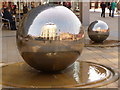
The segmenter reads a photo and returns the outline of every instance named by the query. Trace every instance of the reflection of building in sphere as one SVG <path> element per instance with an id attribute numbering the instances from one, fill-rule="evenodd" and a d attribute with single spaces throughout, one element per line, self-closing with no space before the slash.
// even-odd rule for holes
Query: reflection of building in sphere
<path id="1" fill-rule="evenodd" d="M 23 20 L 22 22 L 21 20 L 20 26 L 18 30 L 16 38 L 17 38 L 17 44 L 21 55 L 26 62 L 32 67 L 36 69 L 41 71 L 45 71 L 50 72 L 63 70 L 66 68 L 70 67 L 79 57 L 82 51 L 84 44 L 84 30 L 80 27 L 82 27 L 80 20 L 77 17 L 72 11 L 65 7 L 52 4 L 46 4 L 44 5 L 38 6 L 38 7 L 31 10 Z"/>
<path id="2" fill-rule="evenodd" d="M 69 33 L 61 33 L 60 36 L 60 40 L 67 40 L 65 39 L 70 40 L 74 40 L 74 35 L 73 35 Z"/>
<path id="3" fill-rule="evenodd" d="M 95 42 L 102 42 L 107 39 L 107 38 L 109 35 L 109 29 L 108 25 L 104 22 L 100 20 L 98 20 L 93 22 L 89 25 L 88 30 L 88 35 L 91 40 Z"/>
<path id="4" fill-rule="evenodd" d="M 47 24 L 42 27 L 42 32 L 41 37 L 44 38 L 51 40 L 55 40 L 55 39 L 57 35 L 56 30 L 57 32 L 57 26 L 54 24 Z"/>

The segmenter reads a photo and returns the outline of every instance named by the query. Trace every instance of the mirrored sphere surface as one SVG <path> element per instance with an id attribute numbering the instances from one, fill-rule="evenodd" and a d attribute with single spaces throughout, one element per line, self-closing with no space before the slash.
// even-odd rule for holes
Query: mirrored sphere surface
<path id="1" fill-rule="evenodd" d="M 107 39 L 107 38 L 109 35 L 109 29 L 108 25 L 104 22 L 100 20 L 98 20 L 93 22 L 89 25 L 88 30 L 88 35 L 91 40 L 95 42 L 102 42 Z"/>
<path id="2" fill-rule="evenodd" d="M 81 23 L 77 17 L 72 11 L 67 8 L 63 6 L 59 6 L 51 4 L 47 4 L 45 5 L 39 6 L 30 11 L 27 15 L 22 21 L 19 26 L 19 30 L 17 32 L 17 43 L 20 53 L 23 58 L 29 65 L 38 70 L 45 71 L 59 71 L 64 69 L 68 67 L 73 64 L 80 55 L 82 51 L 82 49 L 84 45 L 84 31 L 81 25 Z"/>

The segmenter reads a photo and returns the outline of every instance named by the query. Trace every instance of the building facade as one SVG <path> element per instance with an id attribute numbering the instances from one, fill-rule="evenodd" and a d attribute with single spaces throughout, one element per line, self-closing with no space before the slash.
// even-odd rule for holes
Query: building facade
<path id="1" fill-rule="evenodd" d="M 57 36 L 57 26 L 54 24 L 49 24 L 51 23 L 47 24 L 43 26 L 41 32 L 42 30 L 41 35 L 41 37 L 49 40 L 55 40 L 55 39 Z"/>

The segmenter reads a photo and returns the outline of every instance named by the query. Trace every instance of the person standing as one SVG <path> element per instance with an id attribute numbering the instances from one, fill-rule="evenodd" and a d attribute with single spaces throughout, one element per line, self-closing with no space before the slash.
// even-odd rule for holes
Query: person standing
<path id="1" fill-rule="evenodd" d="M 105 17 L 105 10 L 106 6 L 105 2 L 102 2 L 101 5 L 100 5 L 102 10 L 101 17 Z"/>
<path id="2" fill-rule="evenodd" d="M 111 4 L 112 13 L 112 17 L 114 17 L 114 13 L 116 5 L 116 2 L 114 0 Z"/>
<path id="3" fill-rule="evenodd" d="M 112 11 L 111 6 L 111 2 L 108 2 L 108 3 L 109 15 L 111 18 L 111 9 Z"/>

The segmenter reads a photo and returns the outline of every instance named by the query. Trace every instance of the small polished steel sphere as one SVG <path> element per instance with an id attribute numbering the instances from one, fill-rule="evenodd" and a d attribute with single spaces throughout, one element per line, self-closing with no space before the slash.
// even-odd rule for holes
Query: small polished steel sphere
<path id="1" fill-rule="evenodd" d="M 104 22 L 100 20 L 98 20 L 93 22 L 89 25 L 88 30 L 88 35 L 91 40 L 95 42 L 100 43 L 107 39 L 107 38 L 109 35 L 109 29 L 108 25 Z"/>
<path id="2" fill-rule="evenodd" d="M 21 55 L 26 62 L 32 67 L 38 70 L 43 71 L 58 71 L 63 70 L 68 67 L 72 65 L 77 59 L 80 55 L 82 51 L 82 49 L 84 45 L 84 31 L 82 27 L 81 23 L 77 17 L 72 11 L 65 7 L 51 4 L 45 4 L 47 5 L 42 5 L 37 7 L 33 9 L 28 13 L 26 17 L 24 17 L 19 26 L 19 30 L 17 32 L 17 45 Z"/>

